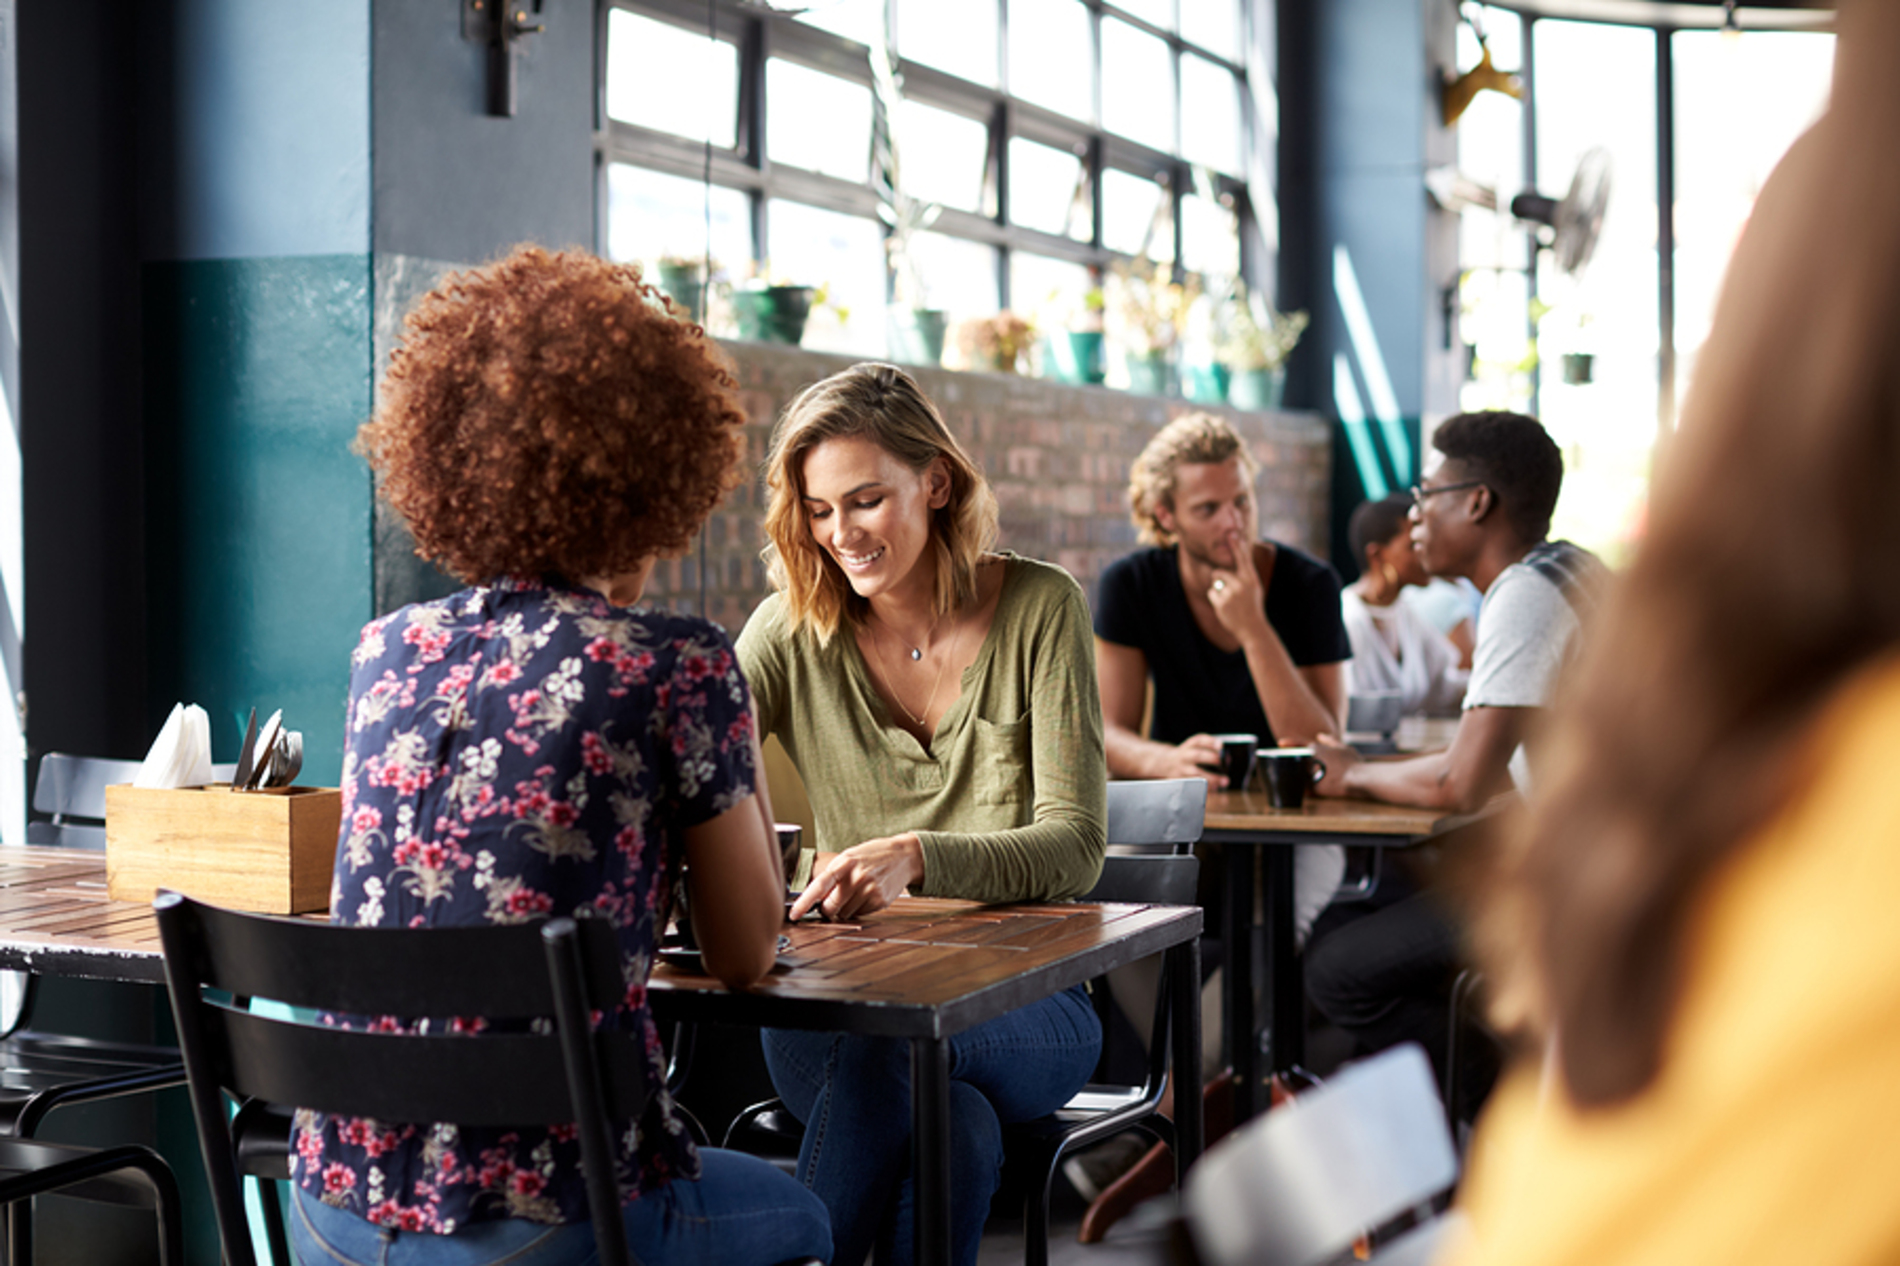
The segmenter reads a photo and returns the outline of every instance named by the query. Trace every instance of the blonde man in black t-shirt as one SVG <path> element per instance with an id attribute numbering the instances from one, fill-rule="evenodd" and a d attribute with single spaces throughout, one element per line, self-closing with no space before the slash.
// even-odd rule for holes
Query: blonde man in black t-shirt
<path id="1" fill-rule="evenodd" d="M 1128 492 L 1131 514 L 1145 548 L 1116 561 L 1101 576 L 1094 612 L 1095 653 L 1110 774 L 1122 778 L 1204 777 L 1213 791 L 1225 788 L 1215 733 L 1251 733 L 1264 745 L 1309 743 L 1319 734 L 1341 732 L 1346 694 L 1343 666 L 1351 652 L 1341 613 L 1339 577 L 1329 565 L 1290 546 L 1260 539 L 1254 487 L 1259 468 L 1238 435 L 1218 417 L 1195 413 L 1173 421 L 1153 438 L 1133 465 Z M 1085 1214 L 1079 1238 L 1093 1243 L 1135 1202 L 1168 1188 L 1173 1162 L 1159 1146 L 1111 1184 L 1116 1158 L 1099 1154 L 1065 1169 L 1080 1188 L 1104 1188 Z M 1336 888 L 1344 866 L 1341 850 L 1310 847 L 1296 856 L 1296 929 L 1307 927 Z M 1150 1014 L 1156 977 L 1138 965 L 1110 975 L 1113 994 L 1129 1016 Z M 1220 1059 L 1219 1007 L 1208 1006 L 1204 1048 L 1215 1067 Z M 1153 709 L 1147 735 L 1141 733 L 1148 685 L 1153 680 Z M 1210 892 L 1217 868 L 1203 865 L 1204 892 Z"/>
<path id="2" fill-rule="evenodd" d="M 1153 438 L 1133 466 L 1128 493 L 1133 521 L 1150 547 L 1118 560 L 1102 574 L 1095 611 L 1096 656 L 1111 775 L 1130 778 L 1206 777 L 1212 789 L 1222 789 L 1215 733 L 1254 733 L 1263 745 L 1308 743 L 1318 735 L 1342 732 L 1346 691 L 1342 664 L 1352 653 L 1341 615 L 1338 576 L 1329 565 L 1289 546 L 1259 539 L 1254 483 L 1258 467 L 1237 434 L 1219 418 L 1198 413 L 1175 420 Z M 1149 679 L 1155 686 L 1150 734 L 1140 732 Z"/>

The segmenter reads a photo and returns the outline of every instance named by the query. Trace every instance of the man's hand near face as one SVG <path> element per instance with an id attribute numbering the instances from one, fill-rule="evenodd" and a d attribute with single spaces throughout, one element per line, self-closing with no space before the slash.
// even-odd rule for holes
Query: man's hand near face
<path id="1" fill-rule="evenodd" d="M 1223 538 L 1236 567 L 1229 569 L 1216 567 L 1206 596 L 1222 626 L 1239 639 L 1244 647 L 1250 639 L 1257 639 L 1270 632 L 1265 613 L 1265 593 L 1260 582 L 1254 551 L 1237 530 Z M 1270 543 L 1260 543 L 1256 548 L 1266 550 L 1266 559 L 1271 560 L 1274 548 Z"/>

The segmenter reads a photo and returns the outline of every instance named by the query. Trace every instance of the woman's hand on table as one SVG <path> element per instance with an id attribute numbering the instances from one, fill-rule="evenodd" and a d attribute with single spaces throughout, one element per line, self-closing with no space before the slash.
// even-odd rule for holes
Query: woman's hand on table
<path id="1" fill-rule="evenodd" d="M 1315 794 L 1330 797 L 1348 797 L 1351 793 L 1347 781 L 1350 770 L 1364 761 L 1357 750 L 1329 735 L 1315 736 L 1312 745 L 1315 755 L 1325 766 L 1324 776 L 1313 788 Z"/>
<path id="2" fill-rule="evenodd" d="M 920 840 L 913 832 L 899 835 L 870 840 L 837 854 L 818 853 L 815 859 L 813 878 L 791 907 L 789 918 L 795 922 L 815 908 L 830 920 L 849 920 L 885 908 L 925 874 Z"/>

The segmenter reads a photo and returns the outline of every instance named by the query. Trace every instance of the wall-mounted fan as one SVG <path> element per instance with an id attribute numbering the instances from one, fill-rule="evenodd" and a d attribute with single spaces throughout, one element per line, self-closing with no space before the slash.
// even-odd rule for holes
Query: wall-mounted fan
<path id="1" fill-rule="evenodd" d="M 1589 262 L 1601 233 L 1612 182 L 1612 161 L 1606 149 L 1594 148 L 1583 154 L 1565 195 L 1560 199 L 1526 191 L 1510 200 L 1510 213 L 1520 221 L 1547 227 L 1552 233 L 1546 245 L 1552 250 L 1559 267 L 1567 274 L 1578 274 Z M 1424 178 L 1428 191 L 1440 206 L 1456 212 L 1474 206 L 1496 211 L 1498 203 L 1497 191 L 1474 182 L 1449 166 L 1430 169 Z"/>
<path id="2" fill-rule="evenodd" d="M 1594 148 L 1582 155 L 1566 194 L 1559 200 L 1531 192 L 1521 193 L 1511 201 L 1511 213 L 1519 219 L 1548 226 L 1552 231 L 1550 247 L 1562 271 L 1575 275 L 1589 263 L 1601 233 L 1611 187 L 1612 161 L 1606 149 Z"/>

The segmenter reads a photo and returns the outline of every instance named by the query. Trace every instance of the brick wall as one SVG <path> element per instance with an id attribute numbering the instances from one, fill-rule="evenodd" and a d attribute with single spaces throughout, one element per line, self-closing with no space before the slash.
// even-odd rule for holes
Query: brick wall
<path id="1" fill-rule="evenodd" d="M 1181 413 L 1208 408 L 1184 401 L 1007 375 L 964 373 L 911 366 L 911 371 L 943 412 L 949 427 L 984 470 L 1000 502 L 1000 545 L 1022 554 L 1056 562 L 1074 574 L 1093 597 L 1096 580 L 1109 562 L 1137 547 L 1124 496 L 1129 465 L 1156 430 Z M 1258 488 L 1263 533 L 1324 557 L 1327 551 L 1330 438 L 1325 422 L 1311 414 L 1245 412 L 1218 408 L 1248 440 L 1262 468 Z M 650 598 L 682 610 L 698 611 L 702 560 L 705 571 L 705 613 L 735 634 L 768 590 L 761 560 L 763 496 L 762 478 L 738 488 L 712 517 L 694 554 L 659 564 L 647 591 Z M 849 358 L 766 344 L 730 343 L 749 417 L 747 461 L 761 469 L 773 424 L 784 405 L 803 387 L 854 362 Z"/>

